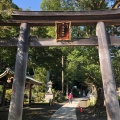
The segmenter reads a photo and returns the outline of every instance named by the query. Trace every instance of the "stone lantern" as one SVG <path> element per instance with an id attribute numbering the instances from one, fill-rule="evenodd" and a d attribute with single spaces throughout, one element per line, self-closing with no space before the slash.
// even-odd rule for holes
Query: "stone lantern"
<path id="1" fill-rule="evenodd" d="M 52 82 L 50 80 L 47 84 L 47 88 L 48 88 L 47 92 L 45 94 L 45 102 L 47 102 L 51 105 L 53 105 L 53 100 L 52 87 Z"/>
<path id="2" fill-rule="evenodd" d="M 52 82 L 50 80 L 47 84 L 48 91 L 47 92 L 48 94 L 52 94 Z"/>

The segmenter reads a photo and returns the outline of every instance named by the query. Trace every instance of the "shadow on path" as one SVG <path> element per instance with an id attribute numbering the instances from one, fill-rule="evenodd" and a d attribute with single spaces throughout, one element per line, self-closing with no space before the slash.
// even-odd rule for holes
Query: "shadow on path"
<path id="1" fill-rule="evenodd" d="M 51 106 L 50 106 L 47 104 L 41 104 L 37 103 L 39 104 L 34 104 L 30 107 L 26 106 L 24 106 L 22 120 L 49 120 L 52 114 L 53 115 L 56 111 L 57 110 L 65 104 L 66 103 L 56 103 L 55 105 Z M 5 108 L 1 110 L 0 111 L 0 120 L 8 120 L 8 109 L 10 108 L 6 107 L 8 108 Z"/>
<path id="2" fill-rule="evenodd" d="M 77 120 L 107 120 L 106 114 L 104 111 L 104 114 L 100 117 L 98 117 L 98 116 L 94 114 L 93 109 L 93 107 L 89 107 L 87 108 L 83 108 L 83 112 L 80 112 L 79 108 L 76 108 L 76 110 Z"/>

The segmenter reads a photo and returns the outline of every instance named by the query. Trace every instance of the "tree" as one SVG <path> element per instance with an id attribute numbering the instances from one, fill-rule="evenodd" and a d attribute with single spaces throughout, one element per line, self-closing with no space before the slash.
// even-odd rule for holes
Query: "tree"
<path id="1" fill-rule="evenodd" d="M 82 47 L 72 47 L 71 49 L 69 48 L 62 48 L 61 50 L 64 57 L 65 55 L 68 62 L 69 60 L 69 64 L 66 65 L 66 68 L 65 79 L 69 79 L 69 82 L 72 86 L 72 82 L 73 84 L 74 80 L 78 80 L 80 83 L 80 79 L 82 81 L 86 79 L 86 80 L 95 79 L 96 76 L 92 78 L 90 78 L 91 75 L 92 74 L 92 77 L 94 72 L 90 72 L 96 66 L 97 69 L 98 69 L 98 73 L 96 74 L 99 74 L 99 67 L 97 67 L 99 64 L 97 66 L 95 65 L 94 64 L 87 66 L 92 63 L 87 63 L 87 59 L 88 58 L 82 57 L 84 58 L 80 57 L 85 53 L 82 51 L 86 50 L 88 53 L 89 55 L 89 51 L 90 49 L 85 48 L 87 47 L 80 48 Z M 88 3 L 90 3 L 86 5 L 86 7 L 92 7 L 90 6 L 92 1 L 88 2 L 89 1 L 81 1 L 83 2 L 69 0 L 65 0 L 57 1 L 57 5 L 54 1 L 49 2 L 49 0 L 43 0 L 41 4 L 42 11 L 43 10 L 80 10 L 82 9 L 83 11 L 83 7 L 85 7 L 83 4 Z M 94 35 L 95 33 L 95 26 L 86 27 L 82 26 L 83 27 L 79 26 L 77 27 L 73 26 L 72 29 L 72 38 L 78 38 L 82 37 L 86 38 L 91 36 L 89 35 Z M 71 58 L 71 52 L 75 52 L 79 53 L 78 54 L 77 56 L 79 59 L 80 60 L 76 61 L 76 57 L 74 57 L 75 53 L 73 53 L 73 55 Z M 96 4 L 100 4 L 97 9 L 99 9 L 99 6 L 103 6 L 103 7 L 108 4 L 98 3 Z M 96 9 L 95 3 L 93 1 L 92 6 L 94 6 L 92 9 Z M 83 64 L 81 60 L 84 59 L 84 63 L 86 60 L 86 63 Z M 88 72 L 88 73 L 92 73 L 90 74 L 84 74 L 82 73 L 86 73 L 87 70 Z M 79 71 L 78 68 L 80 65 L 81 69 Z M 88 67 L 86 68 L 87 67 L 83 67 L 84 65 L 84 64 Z M 98 78 L 101 80 L 101 77 Z M 71 60 L 69 59 L 74 58 Z M 81 55 L 80 53 L 81 51 Z M 95 54 L 94 56 L 96 56 Z M 81 72 L 81 76 L 80 74 Z M 95 73 L 94 75 L 96 75 Z M 53 6 L 55 7 L 52 7 Z M 97 82 L 96 83 L 97 85 Z"/>
<path id="2" fill-rule="evenodd" d="M 104 0 L 78 0 L 76 1 L 80 2 L 80 7 L 84 10 L 96 10 L 103 9 L 104 7 L 104 10 L 107 6 L 107 2 Z"/>
<path id="3" fill-rule="evenodd" d="M 9 48 L 3 48 L 5 47 L 1 48 L 0 49 L 1 49 L 0 52 L 1 50 L 0 56 L 1 60 L 0 61 L 1 71 L 7 67 L 11 67 L 10 66 L 14 67 L 15 62 L 16 48 L 10 49 L 12 48 L 7 47 Z M 11 14 L 12 10 L 17 9 L 19 9 L 18 6 L 13 3 L 12 4 L 12 0 L 1 0 L 0 3 L 0 15 L 1 13 L 3 18 L 2 20 L 10 19 L 11 18 Z M 8 38 L 13 36 L 17 36 L 18 34 L 19 28 L 17 27 L 3 26 L 1 27 L 0 25 L 0 38 Z M 6 11 L 6 12 L 4 11 L 5 9 Z"/>
<path id="4" fill-rule="evenodd" d="M 120 1 L 118 0 L 110 0 L 114 2 L 112 8 L 112 9 L 116 9 L 120 7 Z"/>
<path id="5" fill-rule="evenodd" d="M 119 75 L 120 71 L 120 63 L 119 65 L 120 60 L 119 62 L 120 56 L 120 48 L 118 47 L 111 47 L 111 55 L 113 67 L 115 78 L 117 85 L 118 88 L 120 85 L 120 73 Z"/>
<path id="6" fill-rule="evenodd" d="M 13 0 L 1 0 L 0 3 L 0 10 L 7 10 L 12 8 L 15 9 L 19 9 L 19 7 L 15 4 L 11 1 Z"/>
<path id="7" fill-rule="evenodd" d="M 14 68 L 15 63 L 16 51 L 17 51 L 16 48 L 10 49 L 12 48 L 0 48 L 0 52 L 1 50 L 0 55 L 0 69 L 1 67 L 0 71 L 1 73 L 8 67 Z"/>
<path id="8" fill-rule="evenodd" d="M 40 8 L 41 6 L 41 10 L 47 11 L 60 10 L 60 1 L 62 0 L 56 0 L 58 1 L 54 0 L 43 0 L 41 3 Z"/>

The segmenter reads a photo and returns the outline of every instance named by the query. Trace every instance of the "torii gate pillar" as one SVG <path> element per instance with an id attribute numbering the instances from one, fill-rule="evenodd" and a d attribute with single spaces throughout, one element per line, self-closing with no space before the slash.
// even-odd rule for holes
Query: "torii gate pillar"
<path id="1" fill-rule="evenodd" d="M 22 120 L 23 104 L 24 94 L 25 84 L 26 76 L 26 72 L 28 56 L 28 43 L 30 31 L 30 26 L 26 23 L 22 23 L 20 27 L 20 31 L 18 41 L 18 46 L 16 58 L 15 71 L 13 83 L 12 89 L 12 93 L 10 105 L 9 112 L 8 120 Z"/>
<path id="2" fill-rule="evenodd" d="M 112 68 L 111 59 L 108 43 L 108 39 L 106 33 L 105 26 L 103 22 L 98 22 L 96 28 L 96 34 L 98 37 L 99 49 L 99 53 L 100 65 L 102 77 L 104 93 L 106 105 L 107 115 L 107 119 L 110 120 L 119 120 L 120 118 L 120 111 L 118 99 L 116 88 L 116 84 L 115 82 Z"/>

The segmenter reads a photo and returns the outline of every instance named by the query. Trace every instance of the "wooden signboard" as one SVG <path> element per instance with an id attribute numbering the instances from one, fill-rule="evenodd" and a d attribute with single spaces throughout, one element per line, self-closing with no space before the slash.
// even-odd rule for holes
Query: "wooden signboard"
<path id="1" fill-rule="evenodd" d="M 59 40 L 57 41 L 62 40 L 71 40 L 71 29 L 70 31 L 71 26 L 71 22 L 69 21 L 65 22 L 67 21 L 63 21 L 61 22 L 55 22 L 56 32 L 56 40 Z"/>

